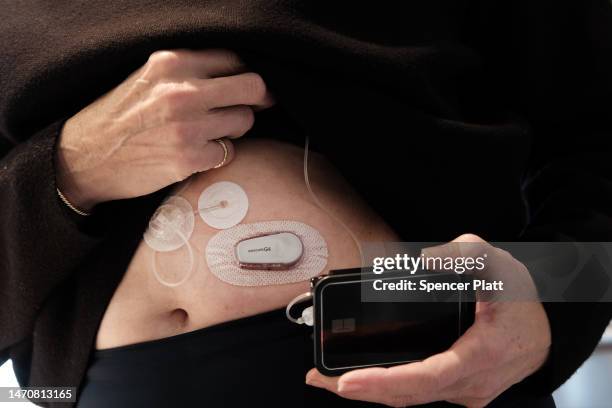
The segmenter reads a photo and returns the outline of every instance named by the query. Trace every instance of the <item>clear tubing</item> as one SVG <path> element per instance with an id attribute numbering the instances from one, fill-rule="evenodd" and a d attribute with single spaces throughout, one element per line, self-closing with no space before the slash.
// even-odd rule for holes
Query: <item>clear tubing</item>
<path id="1" fill-rule="evenodd" d="M 310 195 L 315 204 L 329 216 L 337 223 L 343 227 L 348 233 L 352 239 L 357 248 L 360 255 L 362 262 L 364 258 L 361 245 L 355 234 L 353 232 L 343 221 L 333 214 L 325 207 L 321 203 L 317 197 L 312 189 L 309 177 L 308 169 L 309 147 L 309 138 L 307 135 L 305 138 L 304 157 L 304 164 L 303 162 L 305 184 Z"/>
<path id="2" fill-rule="evenodd" d="M 182 279 L 177 282 L 169 282 L 163 279 L 160 275 L 157 269 L 157 255 L 158 251 L 153 250 L 152 255 L 151 261 L 152 269 L 154 275 L 158 282 L 163 285 L 169 287 L 176 287 L 184 283 L 192 274 L 194 267 L 194 263 L 195 263 L 193 251 L 191 245 L 183 233 L 179 229 L 174 229 L 174 231 L 184 242 L 188 252 L 190 262 L 190 266 L 188 271 Z"/>

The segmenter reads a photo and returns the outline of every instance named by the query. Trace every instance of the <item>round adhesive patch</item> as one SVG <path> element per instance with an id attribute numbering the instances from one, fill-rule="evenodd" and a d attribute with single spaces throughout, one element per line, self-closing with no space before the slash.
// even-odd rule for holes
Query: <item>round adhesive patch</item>
<path id="1" fill-rule="evenodd" d="M 236 225 L 242 221 L 246 215 L 249 207 L 249 202 L 246 193 L 242 187 L 235 183 L 226 181 L 222 181 L 213 184 L 204 190 L 201 194 L 198 201 L 198 211 L 202 220 L 212 228 L 221 229 L 227 229 Z"/>
<path id="2" fill-rule="evenodd" d="M 190 203 L 185 199 L 179 196 L 171 196 L 160 205 L 152 217 L 146 230 L 143 237 L 148 246 L 157 251 L 162 252 L 174 251 L 184 245 L 189 239 L 193 233 L 195 220 L 193 209 Z"/>

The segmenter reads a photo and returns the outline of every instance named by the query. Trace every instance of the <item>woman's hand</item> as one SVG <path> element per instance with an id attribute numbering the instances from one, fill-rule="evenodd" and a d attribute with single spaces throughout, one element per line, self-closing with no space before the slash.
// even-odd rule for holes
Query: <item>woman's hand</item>
<path id="1" fill-rule="evenodd" d="M 306 382 L 311 385 L 324 388 L 345 398 L 375 402 L 397 407 L 409 406 L 444 400 L 469 407 L 484 407 L 509 387 L 533 373 L 542 366 L 548 355 L 551 338 L 548 319 L 542 305 L 537 300 L 536 290 L 530 275 L 524 265 L 515 259 L 507 252 L 492 246 L 474 235 L 463 235 L 450 244 L 424 249 L 425 257 L 466 256 L 465 250 L 472 251 L 468 256 L 477 256 L 484 251 L 488 255 L 484 279 L 500 279 L 504 281 L 505 299 L 491 299 L 491 293 L 479 293 L 475 321 L 472 327 L 445 352 L 433 356 L 423 361 L 389 368 L 370 368 L 351 371 L 339 377 L 325 377 L 314 368 L 306 375 Z M 458 242 L 469 242 L 479 244 L 471 247 L 458 246 Z"/>
<path id="2" fill-rule="evenodd" d="M 224 149 L 215 139 L 240 137 L 252 127 L 254 120 L 253 108 L 267 108 L 274 102 L 262 78 L 255 73 L 248 72 L 236 54 L 228 50 L 180 51 L 159 51 L 152 54 L 147 63 L 114 89 L 75 115 L 66 122 L 59 140 L 56 161 L 56 175 L 58 186 L 74 205 L 83 209 L 89 209 L 99 202 L 134 197 L 150 193 L 186 178 L 192 174 L 213 168 L 224 159 Z M 226 163 L 230 162 L 234 154 L 231 141 L 223 139 L 229 151 Z"/>

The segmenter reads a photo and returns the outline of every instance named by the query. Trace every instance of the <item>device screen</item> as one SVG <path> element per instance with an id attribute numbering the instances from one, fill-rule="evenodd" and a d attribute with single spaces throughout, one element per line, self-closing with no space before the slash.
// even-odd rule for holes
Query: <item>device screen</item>
<path id="1" fill-rule="evenodd" d="M 321 343 L 321 362 L 328 370 L 354 368 L 362 366 L 392 364 L 420 360 L 448 349 L 460 335 L 460 303 L 450 301 L 432 302 L 361 302 L 360 283 L 344 283 L 326 286 L 321 294 L 321 314 L 322 318 Z"/>

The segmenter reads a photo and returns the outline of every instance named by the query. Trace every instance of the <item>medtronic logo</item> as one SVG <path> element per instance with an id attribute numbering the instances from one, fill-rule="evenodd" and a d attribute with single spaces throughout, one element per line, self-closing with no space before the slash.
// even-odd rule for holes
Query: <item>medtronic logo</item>
<path id="1" fill-rule="evenodd" d="M 271 247 L 267 246 L 265 247 L 253 249 L 248 250 L 247 252 L 251 253 L 254 252 L 269 252 L 271 251 Z"/>

